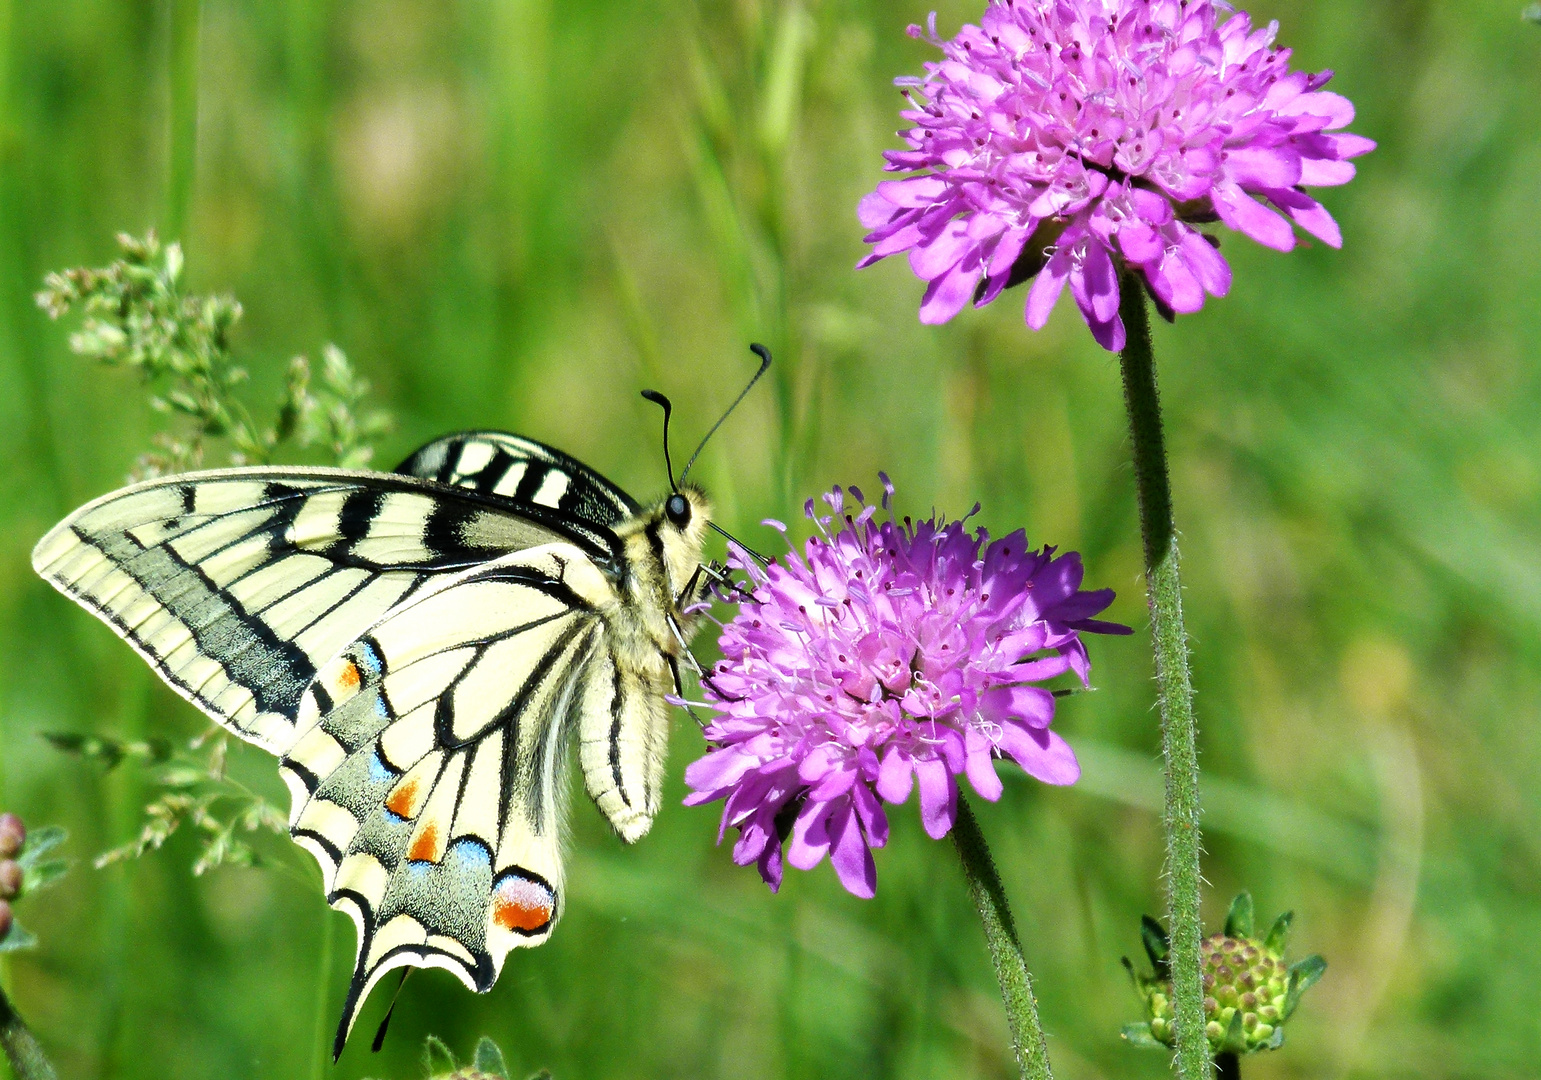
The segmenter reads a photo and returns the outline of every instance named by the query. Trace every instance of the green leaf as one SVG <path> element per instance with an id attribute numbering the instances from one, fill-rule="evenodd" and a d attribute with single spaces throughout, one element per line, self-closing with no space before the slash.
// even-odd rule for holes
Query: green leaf
<path id="1" fill-rule="evenodd" d="M 1276 955 L 1283 955 L 1291 923 L 1294 915 L 1293 911 L 1286 911 L 1279 916 L 1273 924 L 1266 938 L 1265 947 Z"/>
<path id="2" fill-rule="evenodd" d="M 1149 1023 L 1128 1023 L 1121 1029 L 1121 1037 L 1132 1046 L 1151 1049 L 1167 1049 L 1164 1045 L 1154 1038 L 1150 1031 Z"/>
<path id="3" fill-rule="evenodd" d="M 477 1071 L 508 1080 L 507 1066 L 500 1048 L 490 1037 L 483 1036 L 477 1044 L 474 1057 L 474 1067 Z"/>
<path id="4" fill-rule="evenodd" d="M 44 854 L 63 843 L 67 839 L 68 833 L 62 826 L 48 826 L 33 831 L 28 836 L 18 860 L 24 871 L 30 869 L 38 864 Z"/>
<path id="5" fill-rule="evenodd" d="M 1227 936 L 1240 939 L 1250 939 L 1253 933 L 1254 923 L 1254 905 L 1249 891 L 1243 890 L 1233 900 L 1226 919 L 1224 931 Z"/>
<path id="6" fill-rule="evenodd" d="M 1243 1010 L 1237 1009 L 1233 1014 L 1220 1051 L 1238 1054 L 1246 1053 L 1246 1036 L 1243 1027 Z"/>
<path id="7" fill-rule="evenodd" d="M 454 1072 L 458 1066 L 456 1059 L 446 1044 L 435 1035 L 429 1035 L 425 1040 L 423 1054 L 423 1064 L 430 1077 L 441 1072 Z"/>
<path id="8" fill-rule="evenodd" d="M 1327 963 L 1323 957 L 1314 953 L 1289 967 L 1289 978 L 1285 1002 L 1282 1013 L 1283 1019 L 1288 1019 L 1298 1006 L 1300 998 L 1306 990 L 1320 980 L 1327 967 Z"/>
<path id="9" fill-rule="evenodd" d="M 1275 1026 L 1273 1033 L 1263 1047 L 1264 1049 L 1275 1050 L 1279 1049 L 1282 1045 L 1284 1040 L 1284 1028 L 1282 1023 Z"/>
<path id="10" fill-rule="evenodd" d="M 24 950 L 36 947 L 38 943 L 37 938 L 18 923 L 13 923 L 9 932 L 4 939 L 0 941 L 0 954 Z"/>
<path id="11" fill-rule="evenodd" d="M 1149 915 L 1142 915 L 1141 930 L 1142 942 L 1154 968 L 1158 978 L 1165 979 L 1170 977 L 1168 959 L 1170 952 L 1170 944 L 1166 931 L 1158 921 Z"/>
<path id="12" fill-rule="evenodd" d="M 24 872 L 21 888 L 22 894 L 30 894 L 53 884 L 68 872 L 71 864 L 66 860 L 50 860 L 29 866 Z"/>
<path id="13" fill-rule="evenodd" d="M 1128 957 L 1121 957 L 1121 963 L 1128 973 L 1135 988 L 1143 997 L 1144 993 L 1141 977 Z"/>

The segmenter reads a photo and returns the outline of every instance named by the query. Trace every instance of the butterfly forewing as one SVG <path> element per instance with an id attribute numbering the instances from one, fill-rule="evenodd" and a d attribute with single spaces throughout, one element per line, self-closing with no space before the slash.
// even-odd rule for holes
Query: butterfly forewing
<path id="1" fill-rule="evenodd" d="M 173 687 L 234 732 L 278 754 L 293 741 L 295 710 L 317 667 L 393 605 L 434 577 L 454 573 L 514 550 L 570 538 L 557 522 L 543 522 L 471 493 L 379 473 L 259 468 L 184 475 L 137 485 L 97 500 L 73 514 L 42 539 L 33 552 L 34 569 L 104 620 L 133 645 Z"/>
<path id="2" fill-rule="evenodd" d="M 587 523 L 608 528 L 637 513 L 640 507 L 630 496 L 596 472 L 562 452 L 534 440 L 498 431 L 475 431 L 446 436 L 421 447 L 394 471 L 521 503 L 549 508 Z"/>

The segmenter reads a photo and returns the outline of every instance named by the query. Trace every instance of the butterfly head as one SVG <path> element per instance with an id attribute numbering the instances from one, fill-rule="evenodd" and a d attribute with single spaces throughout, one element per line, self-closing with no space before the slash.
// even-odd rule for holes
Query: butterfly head
<path id="1" fill-rule="evenodd" d="M 711 521 L 712 505 L 704 491 L 692 484 L 686 484 L 668 495 L 643 515 L 647 523 L 644 530 L 654 554 L 662 565 L 670 598 L 680 598 L 681 605 L 688 605 L 695 597 L 681 597 L 681 592 L 695 575 L 702 559 L 706 536 Z"/>

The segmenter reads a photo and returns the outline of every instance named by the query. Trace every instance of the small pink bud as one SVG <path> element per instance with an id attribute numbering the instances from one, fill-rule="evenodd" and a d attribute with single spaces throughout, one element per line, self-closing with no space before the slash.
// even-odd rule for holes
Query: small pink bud
<path id="1" fill-rule="evenodd" d="M 13 924 L 14 918 L 10 904 L 4 900 L 0 900 L 0 941 L 4 940 L 8 935 Z"/>
<path id="2" fill-rule="evenodd" d="M 0 862 L 0 900 L 7 900 L 17 896 L 20 890 L 23 877 L 22 867 L 15 860 L 7 859 Z"/>
<path id="3" fill-rule="evenodd" d="M 13 813 L 8 812 L 0 815 L 0 858 L 8 858 L 19 852 L 26 839 L 26 829 L 20 818 Z"/>

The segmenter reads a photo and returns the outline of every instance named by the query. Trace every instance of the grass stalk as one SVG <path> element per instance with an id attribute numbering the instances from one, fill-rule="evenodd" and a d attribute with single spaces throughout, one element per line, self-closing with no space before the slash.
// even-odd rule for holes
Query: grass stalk
<path id="1" fill-rule="evenodd" d="M 1200 821 L 1197 728 L 1193 711 L 1187 640 L 1182 616 L 1178 550 L 1148 314 L 1142 281 L 1127 274 L 1122 283 L 1120 314 L 1127 330 L 1127 343 L 1120 356 L 1140 514 L 1165 767 L 1163 824 L 1166 838 L 1166 872 L 1179 1080 L 1206 1080 L 1210 1073 L 1210 1055 L 1204 1031 L 1203 994 L 1200 966 Z"/>
<path id="2" fill-rule="evenodd" d="M 0 987 L 0 1046 L 16 1080 L 56 1080 L 57 1074 L 34 1036 L 13 1008 L 2 987 Z"/>
<path id="3" fill-rule="evenodd" d="M 961 858 L 969 892 L 980 914 L 988 949 L 1001 989 L 1012 1040 L 1012 1047 L 1023 1080 L 1052 1080 L 1045 1037 L 1039 1019 L 1030 976 L 1003 886 L 983 834 L 962 791 L 958 795 L 957 817 L 951 835 Z"/>
<path id="4" fill-rule="evenodd" d="M 170 98 L 168 134 L 168 164 L 165 233 L 168 240 L 182 239 L 187 230 L 196 169 L 198 125 L 201 15 L 201 0 L 169 0 L 169 76 Z"/>

